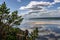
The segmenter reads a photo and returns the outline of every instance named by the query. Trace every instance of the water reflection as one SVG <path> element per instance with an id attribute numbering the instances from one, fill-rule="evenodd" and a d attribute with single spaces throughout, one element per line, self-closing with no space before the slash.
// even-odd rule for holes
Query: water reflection
<path id="1" fill-rule="evenodd" d="M 26 20 L 24 21 L 26 22 L 22 23 L 21 28 L 26 29 L 28 29 L 30 33 L 35 27 L 38 27 L 39 33 L 39 38 L 36 40 L 46 40 L 44 39 L 49 40 L 49 39 L 54 40 L 59 39 L 60 40 L 60 20 Z"/>

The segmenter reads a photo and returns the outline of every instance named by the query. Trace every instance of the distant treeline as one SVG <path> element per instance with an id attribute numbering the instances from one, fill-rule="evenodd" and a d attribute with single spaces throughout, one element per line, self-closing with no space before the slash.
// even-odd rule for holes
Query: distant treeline
<path id="1" fill-rule="evenodd" d="M 31 20 L 34 19 L 48 19 L 53 20 L 51 19 L 60 20 L 60 17 L 39 17 L 41 18 L 37 17 L 39 18 L 30 18 Z"/>

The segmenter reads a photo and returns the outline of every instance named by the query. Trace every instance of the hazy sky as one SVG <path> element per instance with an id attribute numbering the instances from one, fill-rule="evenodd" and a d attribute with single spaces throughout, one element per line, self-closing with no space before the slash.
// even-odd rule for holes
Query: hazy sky
<path id="1" fill-rule="evenodd" d="M 51 14 L 50 15 L 52 15 L 52 13 L 57 13 L 57 15 L 59 16 L 59 13 L 60 13 L 60 0 L 0 0 L 0 4 L 3 3 L 5 1 L 7 5 L 8 8 L 10 8 L 10 10 L 11 12 L 15 10 L 18 10 L 19 11 L 19 14 L 26 14 L 26 13 L 40 13 L 40 12 L 43 12 L 44 13 L 44 12 L 47 12 L 48 13 L 50 11 Z M 42 14 L 45 15 L 45 14 Z M 57 13 L 58 12 L 58 13 Z"/>

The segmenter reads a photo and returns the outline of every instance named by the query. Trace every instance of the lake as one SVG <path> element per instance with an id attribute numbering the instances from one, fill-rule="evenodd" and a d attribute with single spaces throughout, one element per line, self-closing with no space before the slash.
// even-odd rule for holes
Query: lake
<path id="1" fill-rule="evenodd" d="M 51 39 L 51 38 L 54 40 L 56 38 L 56 39 L 59 39 L 60 38 L 60 20 L 55 20 L 53 19 L 51 20 L 51 19 L 25 19 L 25 20 L 24 19 L 22 23 L 20 28 L 25 30 L 25 29 L 28 29 L 29 30 L 29 32 L 32 32 L 33 29 L 35 29 L 36 27 L 38 27 L 39 33 L 38 34 L 39 34 L 39 39 L 36 40 L 40 40 L 40 39 L 43 40 L 43 38 L 48 38 L 46 39 L 47 40 L 47 39 Z M 53 38 L 54 38 L 54 39 Z"/>

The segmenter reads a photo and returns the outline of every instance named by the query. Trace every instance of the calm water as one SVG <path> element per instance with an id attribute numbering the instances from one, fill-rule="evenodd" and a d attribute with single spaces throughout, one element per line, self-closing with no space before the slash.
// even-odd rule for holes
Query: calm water
<path id="1" fill-rule="evenodd" d="M 45 19 L 43 20 L 43 19 L 35 19 L 33 20 L 33 19 L 30 20 L 29 18 L 28 20 L 25 20 L 22 22 L 21 27 L 22 29 L 28 29 L 29 31 L 32 31 L 35 27 L 38 27 L 39 31 L 41 30 L 49 31 L 50 32 L 51 31 L 52 33 L 51 34 L 53 34 L 54 36 L 57 34 L 57 36 L 59 36 L 60 39 L 60 20 L 48 20 L 48 19 Z M 36 24 L 32 23 L 32 22 L 35 22 Z M 46 35 L 44 35 L 45 37 Z M 38 32 L 41 33 L 41 32 Z M 50 34 L 49 35 L 51 36 Z M 44 33 L 42 32 L 42 33 Z M 36 22 L 37 22 L 37 23 Z M 41 27 L 42 27 L 42 28 Z M 46 33 L 46 32 L 45 32 Z M 53 32 L 54 32 L 54 33 Z M 48 34 L 47 34 L 48 35 Z M 53 36 L 52 36 L 53 37 Z"/>
<path id="2" fill-rule="evenodd" d="M 23 20 L 22 24 L 21 24 L 21 28 L 31 28 L 31 27 L 34 28 L 34 27 L 33 27 L 34 25 L 37 27 L 38 26 L 38 27 L 44 26 L 45 28 L 47 28 L 47 29 L 51 29 L 52 31 L 55 31 L 59 33 L 58 31 L 60 30 L 60 20 L 48 20 L 48 19 L 45 19 L 43 20 L 43 19 L 35 19 L 34 21 L 33 19 L 30 20 L 29 18 L 28 20 L 26 19 L 26 20 Z M 39 22 L 40 24 L 35 25 L 35 24 L 32 24 L 32 22 L 37 22 L 38 23 Z M 42 22 L 43 22 L 43 23 Z M 41 23 L 42 23 L 42 24 Z"/>
<path id="3" fill-rule="evenodd" d="M 56 24 L 48 24 L 46 25 L 45 25 L 47 29 L 51 29 L 51 31 L 58 33 L 60 33 L 60 25 Z"/>
<path id="4" fill-rule="evenodd" d="M 53 20 L 43 19 L 45 20 L 41 19 L 33 19 L 35 20 L 31 19 L 32 20 L 28 19 L 27 19 L 23 20 L 23 21 L 21 25 L 21 28 L 31 28 L 29 27 L 34 26 L 34 22 L 37 23 L 35 22 L 40 23 L 37 25 L 41 26 L 42 25 L 48 28 L 52 28 L 50 27 L 55 28 L 57 27 L 58 29 L 60 26 L 60 20 Z M 33 22 L 33 23 L 32 24 L 32 22 Z"/>

